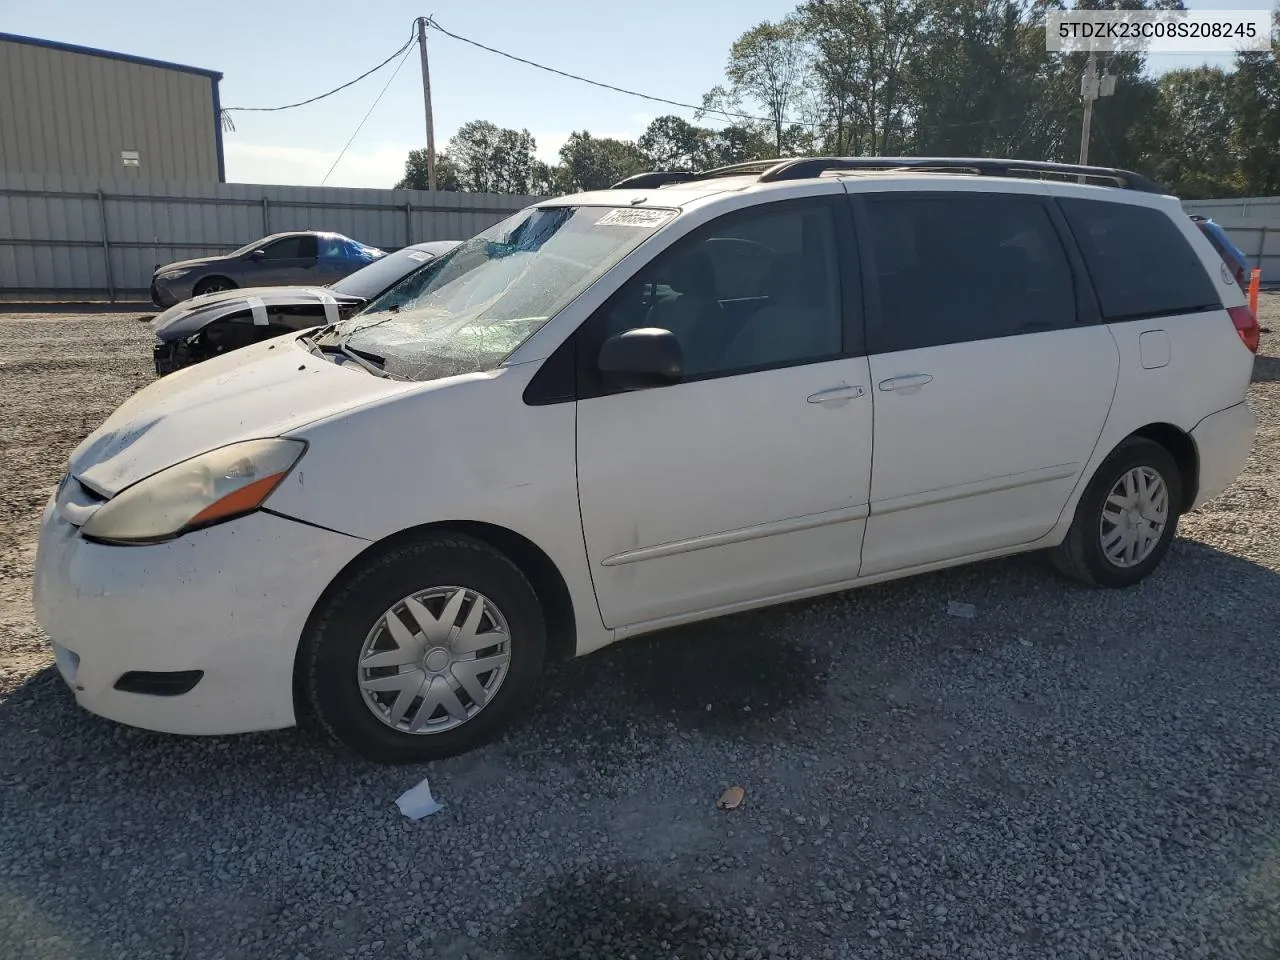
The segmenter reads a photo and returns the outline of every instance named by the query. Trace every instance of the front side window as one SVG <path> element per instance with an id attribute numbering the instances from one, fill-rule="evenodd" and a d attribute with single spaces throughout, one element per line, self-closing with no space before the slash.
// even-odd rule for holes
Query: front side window
<path id="1" fill-rule="evenodd" d="M 522 343 L 638 245 L 675 217 L 677 211 L 643 208 L 579 207 L 534 207 L 518 213 L 446 253 L 385 292 L 340 328 L 344 344 L 384 358 L 386 371 L 413 379 L 433 379 L 496 368 Z"/>
<path id="2" fill-rule="evenodd" d="M 682 347 L 684 379 L 697 379 L 835 358 L 841 354 L 843 330 L 836 228 L 831 204 L 825 200 L 776 202 L 718 218 L 681 239 L 624 285 L 596 315 L 584 334 L 584 355 L 594 356 L 606 338 L 633 328 L 654 327 L 672 331 Z"/>
<path id="3" fill-rule="evenodd" d="M 312 259 L 316 257 L 317 246 L 316 237 L 309 235 L 296 235 L 276 241 L 265 248 L 265 259 L 270 260 L 303 259 Z"/>
<path id="4" fill-rule="evenodd" d="M 1132 204 L 1061 197 L 1058 202 L 1079 245 L 1098 297 L 1103 319 L 1115 321 L 1202 311 L 1221 308 L 1221 299 L 1197 254 L 1168 216 L 1160 210 Z"/>
<path id="5" fill-rule="evenodd" d="M 1039 197 L 967 193 L 925 196 L 907 193 L 886 193 L 864 198 L 869 236 L 881 301 L 880 322 L 869 334 L 871 352 L 883 353 L 1067 328 L 1076 322 L 1075 292 L 1070 265 L 1051 218 Z"/>

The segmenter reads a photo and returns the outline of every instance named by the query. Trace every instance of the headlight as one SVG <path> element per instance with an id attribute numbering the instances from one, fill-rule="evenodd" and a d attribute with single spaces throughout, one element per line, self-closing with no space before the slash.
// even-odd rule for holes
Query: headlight
<path id="1" fill-rule="evenodd" d="M 217 449 L 165 469 L 129 487 L 94 512 L 80 532 L 91 539 L 115 543 L 150 543 L 173 538 L 186 532 L 246 514 L 259 508 L 301 457 L 307 447 L 304 441 L 277 438 L 246 441 Z"/>
<path id="2" fill-rule="evenodd" d="M 179 279 L 191 272 L 190 269 L 176 269 L 157 274 L 157 280 L 167 281 L 171 281 Z"/>

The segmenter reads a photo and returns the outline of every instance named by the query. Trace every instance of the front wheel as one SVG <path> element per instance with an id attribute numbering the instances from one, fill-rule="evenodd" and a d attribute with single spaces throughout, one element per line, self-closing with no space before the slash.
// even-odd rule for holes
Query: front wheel
<path id="1" fill-rule="evenodd" d="M 1181 474 L 1174 459 L 1162 445 L 1143 437 L 1127 438 L 1103 461 L 1081 497 L 1067 538 L 1051 553 L 1055 566 L 1066 575 L 1089 584 L 1110 587 L 1131 586 L 1147 577 L 1161 562 L 1175 535 L 1183 497 Z"/>
<path id="2" fill-rule="evenodd" d="M 437 759 L 470 750 L 500 732 L 528 700 L 541 673 L 546 645 L 543 613 L 536 594 L 518 567 L 490 545 L 461 535 L 428 537 L 391 548 L 356 568 L 324 599 L 311 618 L 299 652 L 298 667 L 304 724 L 318 727 L 352 751 L 371 760 L 395 763 Z"/>
<path id="3" fill-rule="evenodd" d="M 228 278 L 217 276 L 204 278 L 193 287 L 193 296 L 198 296 L 235 289 L 237 285 Z"/>

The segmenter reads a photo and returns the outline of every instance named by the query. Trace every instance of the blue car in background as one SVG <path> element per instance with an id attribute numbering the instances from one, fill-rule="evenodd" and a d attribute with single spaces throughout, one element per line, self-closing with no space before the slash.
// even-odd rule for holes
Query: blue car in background
<path id="1" fill-rule="evenodd" d="M 327 286 L 385 256 L 385 252 L 336 233 L 311 231 L 298 231 L 274 234 L 255 241 L 228 254 L 157 265 L 150 286 L 151 301 L 161 308 L 168 307 L 193 297 L 244 287 L 292 285 Z"/>
<path id="2" fill-rule="evenodd" d="M 1250 270 L 1246 256 L 1233 242 L 1223 228 L 1211 219 L 1192 214 L 1191 218 L 1213 246 L 1236 280 L 1241 289 L 1247 291 Z"/>

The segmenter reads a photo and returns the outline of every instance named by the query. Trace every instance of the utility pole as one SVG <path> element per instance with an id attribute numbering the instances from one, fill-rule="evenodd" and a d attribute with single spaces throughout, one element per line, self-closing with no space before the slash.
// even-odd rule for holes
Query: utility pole
<path id="1" fill-rule="evenodd" d="M 1081 92 L 1084 103 L 1084 109 L 1078 163 L 1083 166 L 1087 165 L 1090 140 L 1093 105 L 1098 96 L 1099 88 L 1096 71 L 1096 51 L 1091 49 L 1088 58 L 1081 85 Z M 1085 182 L 1082 176 L 1080 182 Z"/>
<path id="2" fill-rule="evenodd" d="M 1110 73 L 1110 58 L 1105 65 L 1101 77 L 1097 73 L 1097 61 L 1096 52 L 1091 49 L 1081 83 L 1081 94 L 1084 101 L 1084 107 L 1078 164 L 1087 166 L 1094 104 L 1098 98 L 1113 95 L 1116 87 L 1116 76 Z M 1086 177 L 1080 176 L 1080 183 L 1086 182 Z"/>
<path id="3" fill-rule="evenodd" d="M 435 145 L 426 33 L 426 17 L 418 17 L 417 22 L 417 36 L 420 52 L 427 138 L 428 184 L 430 192 L 435 192 L 437 188 Z"/>

